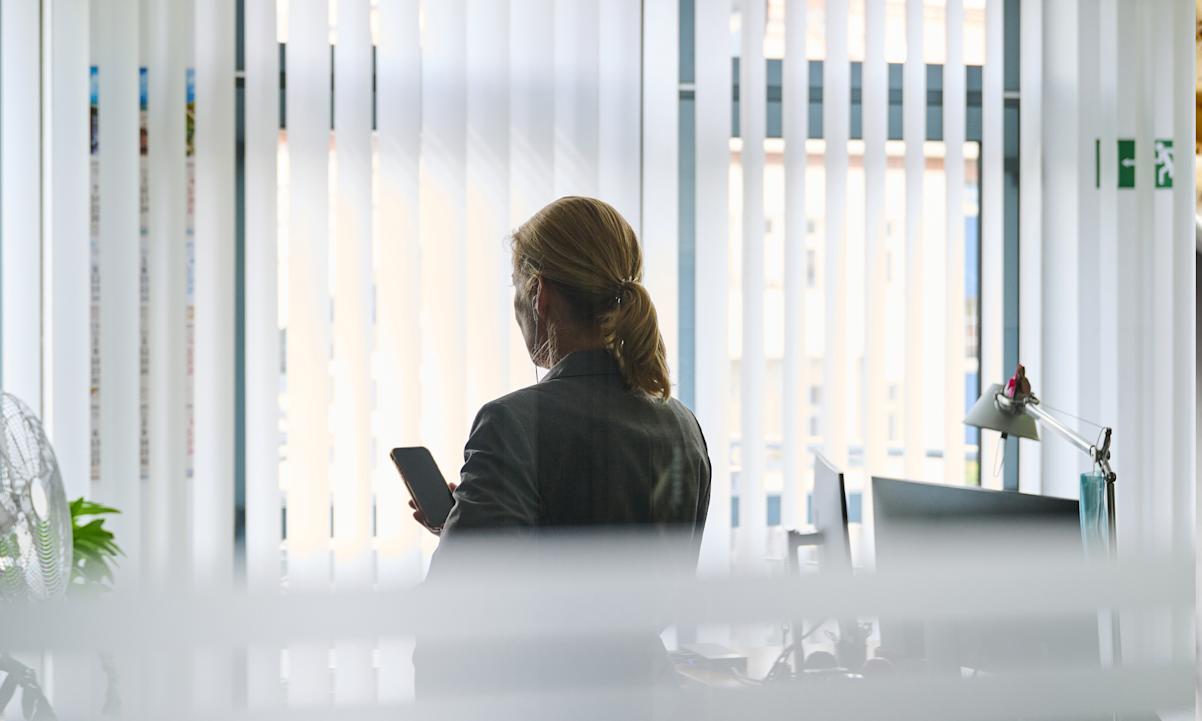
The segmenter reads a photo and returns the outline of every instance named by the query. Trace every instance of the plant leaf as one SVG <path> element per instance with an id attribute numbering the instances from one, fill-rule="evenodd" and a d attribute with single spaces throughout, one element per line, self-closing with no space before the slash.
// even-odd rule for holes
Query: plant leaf
<path id="1" fill-rule="evenodd" d="M 114 534 L 104 526 L 104 516 L 121 513 L 118 509 L 90 501 L 82 496 L 69 502 L 72 520 L 74 561 L 70 576 L 71 589 L 73 593 L 98 593 L 110 591 L 113 578 L 114 561 L 125 554 L 115 540 Z"/>
<path id="2" fill-rule="evenodd" d="M 118 509 L 89 501 L 82 497 L 71 502 L 71 511 L 73 516 L 86 515 L 95 515 L 118 514 L 122 513 Z"/>

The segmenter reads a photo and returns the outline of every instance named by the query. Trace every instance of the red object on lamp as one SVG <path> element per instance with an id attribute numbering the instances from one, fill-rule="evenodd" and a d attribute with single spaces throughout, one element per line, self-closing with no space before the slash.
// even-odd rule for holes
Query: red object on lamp
<path id="1" fill-rule="evenodd" d="M 1031 392 L 1030 382 L 1026 378 L 1024 365 L 1018 364 L 1014 374 L 1008 381 L 1004 391 L 1007 397 L 1012 399 L 1029 396 Z"/>

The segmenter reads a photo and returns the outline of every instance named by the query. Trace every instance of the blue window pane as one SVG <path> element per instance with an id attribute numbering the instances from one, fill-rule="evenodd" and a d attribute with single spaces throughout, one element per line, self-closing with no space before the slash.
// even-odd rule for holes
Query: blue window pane
<path id="1" fill-rule="evenodd" d="M 965 398 L 966 404 L 965 413 L 967 413 L 976 402 L 980 392 L 980 386 L 978 373 L 973 372 L 966 374 Z M 980 429 L 978 428 L 966 425 L 965 442 L 969 444 L 977 444 L 979 441 Z"/>
<path id="2" fill-rule="evenodd" d="M 769 527 L 781 525 L 781 498 L 779 494 L 772 494 L 767 496 L 767 524 Z"/>
<path id="3" fill-rule="evenodd" d="M 781 523 L 781 499 L 779 494 L 771 494 L 767 496 L 766 521 L 768 526 L 779 526 Z M 739 500 L 738 496 L 732 496 L 731 503 L 731 528 L 739 528 Z"/>
<path id="4" fill-rule="evenodd" d="M 848 523 L 862 523 L 862 508 L 863 494 L 859 491 L 852 491 L 847 494 Z M 812 494 L 807 494 L 806 515 L 806 524 L 813 525 Z"/>
<path id="5" fill-rule="evenodd" d="M 863 496 L 862 492 L 855 491 L 848 493 L 848 517 L 849 523 L 862 523 L 862 504 Z"/>
<path id="6" fill-rule="evenodd" d="M 966 299 L 973 299 L 977 297 L 980 286 L 979 270 L 980 264 L 978 259 L 980 246 L 978 238 L 979 220 L 978 216 L 967 216 L 964 223 L 965 239 L 965 289 Z M 979 196 L 978 186 L 973 185 L 965 188 L 966 195 Z"/>

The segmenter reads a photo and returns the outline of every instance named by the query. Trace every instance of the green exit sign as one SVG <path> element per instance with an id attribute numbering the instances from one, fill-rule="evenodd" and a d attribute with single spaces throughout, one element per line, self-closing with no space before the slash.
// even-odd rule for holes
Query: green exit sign
<path id="1" fill-rule="evenodd" d="M 1118 188 L 1134 188 L 1136 175 L 1135 144 L 1134 139 L 1119 139 L 1117 143 L 1118 151 Z"/>
<path id="2" fill-rule="evenodd" d="M 1154 139 L 1153 144 L 1152 160 L 1153 170 L 1153 182 L 1156 189 L 1172 188 L 1174 176 L 1174 154 L 1173 141 L 1169 139 Z M 1132 139 L 1117 139 L 1117 188 L 1136 188 L 1136 141 Z M 1101 138 L 1095 139 L 1095 187 L 1101 188 Z"/>

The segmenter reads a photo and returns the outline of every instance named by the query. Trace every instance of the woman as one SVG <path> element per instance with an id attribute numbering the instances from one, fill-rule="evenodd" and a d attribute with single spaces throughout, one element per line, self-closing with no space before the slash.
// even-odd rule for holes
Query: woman
<path id="1" fill-rule="evenodd" d="M 465 448 L 465 461 L 452 510 L 441 532 L 442 540 L 431 566 L 431 578 L 445 572 L 473 532 L 572 528 L 673 530 L 658 536 L 686 546 L 694 564 L 708 508 L 711 468 L 700 426 L 690 411 L 670 396 L 670 381 L 653 301 L 642 283 L 642 253 L 633 229 L 613 207 L 597 199 L 566 196 L 545 207 L 515 231 L 512 242 L 515 315 L 534 365 L 551 369 L 540 382 L 488 403 L 480 410 Z M 614 653 L 643 653 L 650 647 L 640 641 Z"/>

